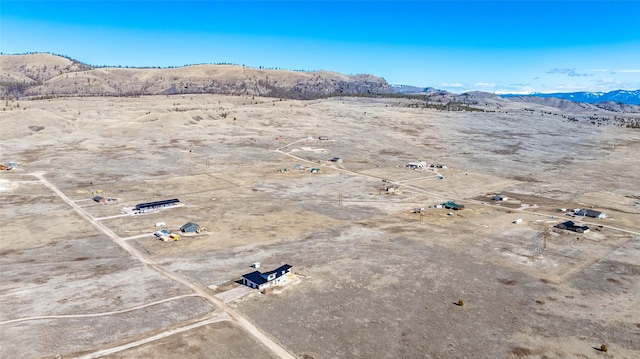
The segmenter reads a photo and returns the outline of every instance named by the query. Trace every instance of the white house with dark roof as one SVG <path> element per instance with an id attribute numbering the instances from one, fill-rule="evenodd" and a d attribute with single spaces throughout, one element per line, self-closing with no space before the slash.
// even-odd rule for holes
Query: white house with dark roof
<path id="1" fill-rule="evenodd" d="M 267 272 L 263 273 L 259 271 L 255 271 L 242 276 L 242 284 L 243 284 L 249 287 L 261 290 L 268 287 L 285 283 L 288 279 L 292 266 L 285 263 L 284 265 L 272 271 Z"/>

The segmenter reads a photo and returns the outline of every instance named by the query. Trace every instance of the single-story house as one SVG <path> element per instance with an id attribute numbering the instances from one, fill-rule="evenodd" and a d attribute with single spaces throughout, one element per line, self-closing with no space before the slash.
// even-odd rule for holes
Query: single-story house
<path id="1" fill-rule="evenodd" d="M 255 271 L 242 276 L 242 284 L 252 288 L 261 290 L 262 289 L 272 286 L 285 283 L 288 279 L 292 266 L 287 264 L 285 264 L 280 267 L 272 271 L 263 273 L 259 271 Z"/>
<path id="2" fill-rule="evenodd" d="M 181 232 L 190 233 L 195 233 L 199 232 L 200 226 L 197 224 L 193 222 L 189 222 L 180 227 Z"/>
<path id="3" fill-rule="evenodd" d="M 589 231 L 590 230 L 588 226 L 581 226 L 577 225 L 572 221 L 568 221 L 555 225 L 554 227 L 561 229 L 567 230 L 579 233 L 585 233 Z"/>
<path id="4" fill-rule="evenodd" d="M 414 170 L 428 168 L 428 164 L 425 162 L 409 162 L 404 166 Z"/>
<path id="5" fill-rule="evenodd" d="M 589 217 L 593 218 L 597 218 L 601 219 L 606 218 L 606 214 L 603 212 L 594 210 L 586 209 L 581 209 L 575 213 L 576 215 Z"/>
<path id="6" fill-rule="evenodd" d="M 97 202 L 98 203 L 105 203 L 107 202 L 107 198 L 100 196 L 95 196 L 94 198 L 93 196 L 93 201 Z"/>
<path id="7" fill-rule="evenodd" d="M 453 201 L 448 201 L 442 204 L 445 208 L 449 209 L 458 210 L 462 210 L 464 209 L 464 205 L 462 204 L 458 204 Z"/>

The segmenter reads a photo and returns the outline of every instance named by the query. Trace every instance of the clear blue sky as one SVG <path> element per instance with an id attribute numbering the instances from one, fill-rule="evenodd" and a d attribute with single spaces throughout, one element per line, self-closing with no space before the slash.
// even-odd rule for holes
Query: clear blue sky
<path id="1" fill-rule="evenodd" d="M 1 0 L 0 49 L 4 54 L 31 52 L 52 52 L 66 55 L 92 65 L 152 66 L 180 66 L 185 64 L 222 62 L 289 69 L 331 70 L 349 74 L 369 73 L 384 77 L 389 83 L 430 86 L 455 92 L 478 90 L 493 92 L 533 92 L 607 91 L 617 89 L 640 89 L 640 1 L 296 1 L 23 1 Z"/>

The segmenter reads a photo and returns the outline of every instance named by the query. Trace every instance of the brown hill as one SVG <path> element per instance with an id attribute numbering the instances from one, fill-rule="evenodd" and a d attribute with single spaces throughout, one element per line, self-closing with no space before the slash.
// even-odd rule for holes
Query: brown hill
<path id="1" fill-rule="evenodd" d="M 0 90 L 3 96 L 17 97 L 32 96 L 129 96 L 171 94 L 187 94 L 204 93 L 265 96 L 296 98 L 312 98 L 334 94 L 354 94 L 387 93 L 393 92 L 391 86 L 382 78 L 372 75 L 348 75 L 327 71 L 308 72 L 258 69 L 235 65 L 195 65 L 176 68 L 123 68 L 107 67 L 95 68 L 71 59 L 51 54 L 32 54 L 28 55 L 0 55 Z"/>

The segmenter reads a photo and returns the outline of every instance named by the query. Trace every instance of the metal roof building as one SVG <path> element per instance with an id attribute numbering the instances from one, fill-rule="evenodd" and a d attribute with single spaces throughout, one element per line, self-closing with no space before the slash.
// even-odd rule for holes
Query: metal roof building
<path id="1" fill-rule="evenodd" d="M 135 206 L 135 210 L 138 211 L 144 212 L 145 211 L 167 207 L 173 206 L 178 203 L 181 202 L 177 199 L 168 199 L 170 200 L 165 200 L 153 202 L 144 203 L 138 204 Z"/>
<path id="2" fill-rule="evenodd" d="M 180 230 L 183 232 L 190 233 L 194 233 L 199 231 L 200 227 L 199 225 L 193 222 L 189 222 L 180 227 Z"/>
<path id="3" fill-rule="evenodd" d="M 465 208 L 464 204 L 458 204 L 453 201 L 448 201 L 442 204 L 445 208 L 450 209 L 457 210 L 461 210 Z"/>

